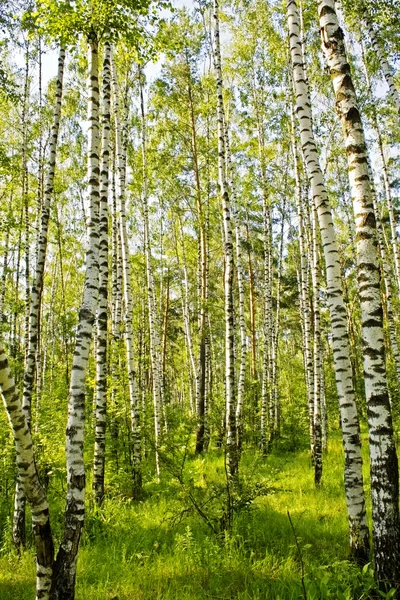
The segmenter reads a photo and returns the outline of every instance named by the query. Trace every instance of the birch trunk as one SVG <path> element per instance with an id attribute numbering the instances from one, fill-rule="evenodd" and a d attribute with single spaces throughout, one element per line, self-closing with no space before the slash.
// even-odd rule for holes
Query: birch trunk
<path id="1" fill-rule="evenodd" d="M 363 8 L 363 19 L 365 26 L 368 31 L 371 42 L 375 53 L 379 61 L 379 63 L 389 88 L 390 95 L 395 105 L 398 112 L 400 113 L 400 96 L 394 82 L 392 70 L 377 38 L 366 7 L 364 3 Z"/>
<path id="2" fill-rule="evenodd" d="M 206 229 L 205 224 L 198 158 L 196 122 L 192 86 L 192 76 L 189 62 L 187 63 L 188 75 L 188 95 L 190 115 L 192 139 L 191 138 L 192 148 L 193 168 L 195 177 L 196 193 L 196 204 L 199 233 L 199 247 L 198 260 L 199 282 L 199 309 L 198 313 L 199 345 L 199 350 L 198 367 L 196 370 L 196 406 L 198 421 L 196 433 L 196 453 L 201 453 L 205 449 L 206 413 L 206 332 L 207 316 L 206 309 L 208 290 L 207 268 L 208 270 Z"/>
<path id="3" fill-rule="evenodd" d="M 144 223 L 144 234 L 146 265 L 148 300 L 149 323 L 150 339 L 150 354 L 152 367 L 154 416 L 155 432 L 156 466 L 157 475 L 160 476 L 159 450 L 162 433 L 161 423 L 163 418 L 164 400 L 161 367 L 161 352 L 160 325 L 157 310 L 151 248 L 148 206 L 147 156 L 146 143 L 146 129 L 145 114 L 142 81 L 142 75 L 139 68 L 140 104 L 141 102 L 142 148 L 143 182 L 142 199 Z"/>
<path id="4" fill-rule="evenodd" d="M 391 240 L 394 262 L 394 268 L 396 276 L 397 288 L 400 292 L 400 255 L 398 243 L 398 237 L 396 229 L 397 224 L 396 221 L 389 178 L 388 167 L 384 151 L 383 142 L 380 129 L 369 75 L 365 58 L 365 53 L 363 43 L 361 46 L 362 58 L 368 91 L 368 94 L 371 105 L 372 115 L 372 124 L 375 134 L 382 166 L 382 173 L 383 177 L 386 201 L 389 217 Z M 371 177 L 371 182 L 373 181 Z"/>
<path id="5" fill-rule="evenodd" d="M 104 48 L 102 95 L 102 143 L 100 173 L 101 182 L 100 186 L 99 233 L 99 300 L 96 318 L 97 324 L 95 351 L 96 355 L 95 423 L 94 459 L 93 466 L 93 491 L 96 504 L 101 505 L 104 495 L 105 458 L 106 448 L 106 421 L 107 399 L 107 340 L 108 318 L 107 312 L 108 308 L 108 202 L 110 139 L 110 106 L 111 84 L 111 67 L 110 63 L 111 53 L 110 42 L 105 42 Z"/>
<path id="6" fill-rule="evenodd" d="M 318 0 L 318 8 L 323 52 L 330 71 L 336 98 L 336 108 L 342 124 L 348 163 L 350 183 L 356 227 L 356 239 L 358 278 L 362 318 L 362 332 L 364 355 L 364 370 L 369 432 L 374 554 L 377 579 L 397 586 L 400 577 L 400 538 L 398 460 L 393 435 L 393 429 L 387 384 L 383 329 L 383 314 L 380 296 L 379 267 L 377 246 L 376 227 L 368 168 L 367 147 L 343 39 L 343 33 L 339 25 L 333 0 Z"/>
<path id="7" fill-rule="evenodd" d="M 396 370 L 397 380 L 397 386 L 400 391 L 400 355 L 398 346 L 392 301 L 391 276 L 390 272 L 389 261 L 386 253 L 385 240 L 385 232 L 380 217 L 372 171 L 369 165 L 369 172 L 378 239 L 379 250 L 381 262 L 381 274 L 383 278 L 385 292 L 386 310 L 390 342 L 391 348 Z M 391 238 L 397 282 L 397 289 L 400 290 L 400 264 L 395 220 L 386 160 L 373 96 L 371 84 L 365 58 L 365 52 L 363 44 L 361 46 L 363 63 L 370 102 L 372 107 L 372 118 L 381 159 L 384 179 L 386 200 L 389 213 L 389 217 L 391 233 Z"/>
<path id="8" fill-rule="evenodd" d="M 36 354 L 38 349 L 39 321 L 48 238 L 48 232 L 50 212 L 50 205 L 53 195 L 58 137 L 61 113 L 63 86 L 63 77 L 65 57 L 65 48 L 60 48 L 58 63 L 58 70 L 56 84 L 56 94 L 52 128 L 50 133 L 48 167 L 43 200 L 37 252 L 35 274 L 30 296 L 29 333 L 24 375 L 23 390 L 23 409 L 29 423 L 35 374 Z"/>
<path id="9" fill-rule="evenodd" d="M 50 137 L 48 166 L 42 210 L 40 233 L 38 240 L 35 275 L 31 291 L 27 295 L 27 308 L 26 345 L 22 407 L 29 427 L 31 419 L 31 407 L 35 376 L 36 358 L 38 351 L 40 314 L 45 262 L 47 247 L 47 238 L 51 197 L 53 193 L 53 188 L 59 125 L 60 124 L 65 50 L 60 48 L 58 63 L 58 71 L 56 83 L 56 100 Z M 14 544 L 18 547 L 24 545 L 25 533 L 25 502 L 22 482 L 17 480 L 15 495 L 13 530 Z M 26 257 L 27 265 L 26 277 L 27 293 L 29 289 L 29 251 Z M 23 183 L 25 197 L 27 192 L 25 189 L 27 184 L 26 177 L 24 174 Z M 26 169 L 25 150 L 23 154 L 24 172 Z M 29 216 L 26 211 L 27 226 L 29 231 Z"/>
<path id="10" fill-rule="evenodd" d="M 313 369 L 313 358 L 311 342 L 311 308 L 309 291 L 308 270 L 308 261 L 307 242 L 304 230 L 304 214 L 297 147 L 294 107 L 292 103 L 291 110 L 291 120 L 292 148 L 294 165 L 295 181 L 295 191 L 298 221 L 300 262 L 299 283 L 300 311 L 302 324 L 304 359 L 304 368 L 307 393 L 307 397 L 310 445 L 311 455 L 313 458 L 314 448 L 314 392 Z"/>
<path id="11" fill-rule="evenodd" d="M 369 535 L 366 517 L 362 470 L 362 461 L 358 419 L 352 375 L 346 313 L 343 297 L 343 287 L 341 277 L 339 257 L 331 210 L 319 161 L 318 153 L 313 133 L 311 107 L 299 33 L 299 19 L 297 6 L 295 0 L 287 0 L 287 8 L 293 76 L 296 94 L 296 111 L 300 126 L 300 134 L 311 191 L 317 210 L 326 269 L 328 305 L 331 319 L 335 375 L 342 426 L 345 457 L 345 488 L 350 534 L 350 549 L 353 556 L 360 561 L 367 560 L 369 552 Z"/>
<path id="12" fill-rule="evenodd" d="M 313 299 L 313 341 L 313 359 L 314 401 L 313 425 L 314 435 L 314 451 L 313 455 L 314 463 L 314 481 L 317 486 L 320 484 L 322 476 L 322 439 L 321 416 L 321 400 L 320 379 L 321 367 L 320 360 L 321 336 L 319 292 L 320 286 L 318 268 L 318 228 L 317 221 L 316 206 L 312 205 L 312 277 Z"/>
<path id="13" fill-rule="evenodd" d="M 286 202 L 284 197 L 281 213 L 281 225 L 277 272 L 276 297 L 276 302 L 275 321 L 273 329 L 273 352 L 272 375 L 272 392 L 273 410 L 274 414 L 273 419 L 273 427 L 272 434 L 273 440 L 280 438 L 281 428 L 281 408 L 278 385 L 278 360 L 280 324 L 280 317 L 281 305 L 280 301 L 281 295 L 281 284 L 283 263 L 284 241 L 285 215 L 285 208 Z"/>
<path id="14" fill-rule="evenodd" d="M 88 187 L 89 207 L 87 225 L 88 247 L 86 255 L 86 272 L 83 299 L 79 314 L 71 374 L 68 405 L 68 419 L 66 433 L 67 484 L 67 498 L 63 536 L 55 563 L 51 596 L 52 600 L 74 600 L 77 558 L 85 511 L 85 474 L 83 450 L 84 438 L 86 372 L 97 308 L 99 279 L 99 97 L 98 74 L 98 42 L 94 33 L 88 40 L 89 49 L 88 62 L 88 89 L 89 93 L 88 104 Z"/>
<path id="15" fill-rule="evenodd" d="M 184 239 L 184 235 L 182 221 L 180 215 L 178 216 L 181 241 L 182 255 L 182 265 L 184 284 L 181 288 L 182 304 L 182 308 L 186 341 L 192 376 L 192 380 L 195 386 L 195 396 L 197 399 L 198 391 L 197 389 L 198 385 L 198 375 L 194 351 L 192 337 L 190 322 L 189 282 L 189 280 Z M 176 242 L 177 250 L 177 255 L 178 267 L 179 265 L 179 260 L 178 245 Z M 192 396 L 192 385 L 190 385 Z"/>
<path id="16" fill-rule="evenodd" d="M 391 275 L 389 264 L 386 253 L 386 249 L 384 240 L 383 225 L 380 219 L 379 209 L 376 196 L 375 187 L 373 181 L 372 170 L 369 168 L 369 175 L 370 177 L 374 211 L 376 223 L 379 250 L 381 266 L 381 274 L 384 284 L 384 297 L 386 304 L 386 312 L 390 343 L 391 349 L 396 370 L 397 380 L 397 387 L 400 391 L 400 356 L 395 325 L 394 314 L 392 302 Z"/>
<path id="17" fill-rule="evenodd" d="M 271 407 L 271 384 L 270 380 L 271 374 L 270 368 L 271 364 L 271 317 L 272 313 L 271 306 L 271 290 L 270 286 L 271 282 L 270 270 L 271 264 L 270 256 L 271 250 L 271 246 L 269 242 L 270 236 L 270 224 L 271 216 L 268 201 L 264 195 L 263 209 L 264 231 L 264 236 L 263 279 L 263 291 L 264 295 L 263 318 L 263 352 L 262 375 L 261 406 L 261 448 L 263 455 L 267 454 L 269 447 L 268 425 L 271 421 L 271 415 L 269 411 Z"/>
<path id="18" fill-rule="evenodd" d="M 126 150 L 127 136 L 125 131 L 127 115 L 125 114 L 123 131 L 121 126 L 119 96 L 116 67 L 113 58 L 111 58 L 112 68 L 112 82 L 114 107 L 116 149 L 118 173 L 118 202 L 120 233 L 121 247 L 120 246 L 122 264 L 123 280 L 123 293 L 125 313 L 123 317 L 127 361 L 132 437 L 131 441 L 132 459 L 132 475 L 133 493 L 135 497 L 139 497 L 142 491 L 142 466 L 141 433 L 139 395 L 134 360 L 133 332 L 132 313 L 133 313 L 130 264 L 129 257 L 129 245 L 126 220 Z"/>
<path id="19" fill-rule="evenodd" d="M 49 508 L 45 492 L 40 483 L 34 458 L 31 432 L 26 419 L 14 380 L 9 369 L 7 357 L 3 346 L 0 341 L 0 392 L 7 411 L 14 437 L 19 477 L 24 489 L 24 493 L 31 507 L 32 525 L 36 554 L 36 600 L 49 600 L 52 577 L 54 554 L 54 550 L 49 517 Z"/>
<path id="20" fill-rule="evenodd" d="M 255 383 L 258 376 L 257 369 L 256 346 L 256 337 L 255 314 L 255 305 L 254 282 L 253 265 L 252 263 L 249 230 L 248 221 L 246 218 L 246 240 L 248 248 L 247 259 L 248 264 L 249 282 L 250 327 L 251 333 L 251 375 Z"/>
<path id="21" fill-rule="evenodd" d="M 0 294 L 0 329 L 4 318 L 4 312 L 3 314 L 4 307 L 6 290 L 7 274 L 9 258 L 9 243 L 10 241 L 9 228 L 7 228 L 5 241 L 5 245 L 3 259 L 3 265 L 1 281 Z M 12 204 L 12 195 L 10 199 L 10 204 Z"/>
<path id="22" fill-rule="evenodd" d="M 225 142 L 227 165 L 227 172 L 229 184 L 231 192 L 232 208 L 232 214 L 234 223 L 235 235 L 236 259 L 236 268 L 239 303 L 239 324 L 240 340 L 239 371 L 237 384 L 236 421 L 236 436 L 237 450 L 239 454 L 242 445 L 243 427 L 243 409 L 245 390 L 246 360 L 247 352 L 247 341 L 244 308 L 245 304 L 244 281 L 243 271 L 242 248 L 243 243 L 239 221 L 238 205 L 236 195 L 233 179 L 233 171 L 229 137 L 229 130 L 226 124 L 225 131 Z"/>
<path id="23" fill-rule="evenodd" d="M 21 193 L 23 205 L 21 216 L 21 226 L 24 220 L 24 238 L 25 282 L 25 319 L 24 323 L 25 343 L 25 370 L 27 359 L 29 332 L 30 293 L 30 252 L 29 233 L 30 229 L 29 210 L 28 183 L 27 158 L 27 143 L 28 127 L 27 120 L 29 93 L 29 42 L 27 42 L 25 54 L 25 69 L 22 113 L 21 117 L 22 123 L 21 168 Z M 13 542 L 18 552 L 26 546 L 25 507 L 25 497 L 23 484 L 17 471 L 17 476 L 14 500 L 13 529 Z M 31 416 L 31 406 L 30 402 L 25 406 L 23 401 L 23 407 L 28 425 L 30 428 Z M 22 230 L 20 236 L 20 241 L 22 236 Z"/>
<path id="24" fill-rule="evenodd" d="M 219 21 L 219 0 L 214 0 L 213 7 L 214 33 L 214 58 L 217 83 L 217 119 L 218 141 L 218 166 L 219 186 L 222 203 L 224 242 L 224 258 L 225 262 L 224 277 L 225 336 L 225 388 L 226 410 L 226 433 L 227 459 L 230 479 L 236 477 L 239 465 L 236 440 L 235 386 L 234 349 L 234 315 L 233 286 L 234 266 L 230 200 L 226 175 L 226 156 L 224 122 L 223 87 L 221 59 Z"/>

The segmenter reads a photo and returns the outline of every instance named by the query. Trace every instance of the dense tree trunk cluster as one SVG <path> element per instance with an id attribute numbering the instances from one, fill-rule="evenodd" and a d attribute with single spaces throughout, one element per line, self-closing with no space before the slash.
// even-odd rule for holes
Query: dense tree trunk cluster
<path id="1" fill-rule="evenodd" d="M 229 529 L 242 492 L 242 456 L 249 449 L 262 459 L 304 443 L 317 490 L 330 475 L 325 466 L 329 432 L 340 427 L 344 451 L 344 484 L 351 558 L 363 565 L 373 559 L 378 586 L 399 588 L 400 574 L 399 484 L 395 432 L 400 406 L 399 314 L 400 268 L 397 186 L 400 166 L 397 154 L 399 99 L 398 78 L 389 62 L 398 49 L 390 29 L 383 46 L 382 14 L 372 2 L 345 3 L 339 22 L 335 0 L 286 1 L 285 6 L 254 0 L 236 6 L 217 0 L 193 14 L 183 8 L 172 19 L 157 17 L 156 5 L 118 2 L 101 10 L 89 1 L 86 8 L 71 6 L 67 18 L 56 2 L 36 11 L 19 3 L 14 27 L 0 6 L 0 16 L 10 34 L 3 47 L 22 48 L 24 69 L 18 69 L 0 45 L 6 68 L 1 93 L 0 193 L 5 200 L 0 208 L 0 387 L 15 445 L 13 541 L 19 554 L 27 544 L 26 501 L 29 505 L 36 553 L 36 600 L 74 600 L 78 555 L 89 492 L 97 512 L 115 492 L 144 502 L 149 482 L 157 486 L 171 476 L 183 487 L 196 512 L 215 530 L 196 494 L 182 476 L 187 455 L 194 455 L 199 465 L 208 452 L 224 453 L 227 503 L 218 524 L 222 532 Z M 64 521 L 56 553 L 50 525 L 53 468 L 66 474 Z M 373 555 L 370 550 L 361 439 L 367 429 L 370 460 Z M 43 40 L 59 43 L 58 71 L 43 95 Z M 382 74 L 390 90 L 386 98 L 374 98 Z M 87 45 L 87 57 L 80 56 L 83 39 Z M 154 66 L 160 48 L 164 63 Z M 397 7 L 387 11 L 398 18 Z"/>

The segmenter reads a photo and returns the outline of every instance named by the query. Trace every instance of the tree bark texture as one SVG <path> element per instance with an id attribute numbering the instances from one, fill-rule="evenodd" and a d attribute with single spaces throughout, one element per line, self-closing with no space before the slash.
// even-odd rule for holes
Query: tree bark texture
<path id="1" fill-rule="evenodd" d="M 376 228 L 369 174 L 366 142 L 341 30 L 335 10 L 334 0 L 319 0 L 318 5 L 321 33 L 322 47 L 330 72 L 336 98 L 336 107 L 342 126 L 348 163 L 349 175 L 356 229 L 356 239 L 358 280 L 362 318 L 362 337 L 364 360 L 364 372 L 369 432 L 374 554 L 376 575 L 379 581 L 398 586 L 400 571 L 400 538 L 398 461 L 393 435 L 393 429 L 386 374 L 383 326 L 383 314 L 380 293 L 380 283 Z"/>
<path id="2" fill-rule="evenodd" d="M 335 375 L 340 409 L 345 457 L 345 488 L 350 534 L 350 547 L 352 555 L 360 561 L 367 561 L 369 552 L 369 535 L 366 517 L 362 470 L 361 444 L 350 357 L 350 347 L 347 328 L 347 315 L 343 297 L 343 288 L 338 250 L 330 205 L 326 190 L 312 127 L 312 117 L 307 78 L 304 69 L 304 61 L 300 36 L 298 8 L 295 0 L 287 0 L 287 13 L 290 38 L 290 45 L 296 100 L 296 112 L 299 123 L 301 142 L 312 195 L 317 211 L 326 268 L 327 292 L 332 331 L 332 339 Z"/>
<path id="3" fill-rule="evenodd" d="M 75 595 L 76 564 L 85 511 L 85 473 L 83 452 L 84 436 L 86 372 L 96 315 L 99 289 L 99 207 L 100 202 L 99 183 L 99 94 L 98 71 L 98 41 L 94 33 L 88 39 L 88 124 L 88 163 L 87 167 L 89 207 L 87 225 L 88 249 L 86 255 L 86 269 L 83 299 L 79 313 L 69 392 L 68 411 L 68 418 L 66 434 L 67 482 L 67 501 L 65 511 L 64 531 L 54 567 L 51 600 L 73 600 Z"/>

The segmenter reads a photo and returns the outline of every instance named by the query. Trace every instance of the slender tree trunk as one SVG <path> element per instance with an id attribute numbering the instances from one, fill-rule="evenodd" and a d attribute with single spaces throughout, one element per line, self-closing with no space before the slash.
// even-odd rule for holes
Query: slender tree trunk
<path id="1" fill-rule="evenodd" d="M 123 278 L 123 291 L 125 312 L 124 316 L 126 352 L 127 360 L 132 437 L 131 441 L 132 455 L 132 475 L 133 493 L 135 497 L 140 497 L 142 490 L 142 467 L 141 434 L 139 396 L 134 359 L 133 332 L 132 313 L 133 313 L 128 234 L 127 230 L 125 197 L 126 193 L 126 149 L 127 137 L 126 128 L 127 114 L 124 119 L 124 131 L 121 126 L 118 86 L 115 63 L 112 59 L 112 81 L 115 117 L 116 152 L 117 158 L 119 186 L 118 195 L 119 223 L 120 227 L 121 251 Z"/>
<path id="2" fill-rule="evenodd" d="M 237 385 L 236 423 L 237 450 L 239 454 L 242 445 L 243 429 L 243 410 L 245 390 L 246 363 L 247 351 L 247 340 L 244 308 L 245 310 L 245 299 L 243 270 L 242 247 L 243 242 L 240 228 L 238 207 L 233 178 L 233 171 L 229 137 L 229 129 L 226 124 L 225 131 L 225 142 L 228 180 L 231 192 L 232 206 L 232 214 L 234 221 L 235 236 L 236 256 L 236 268 L 239 303 L 239 320 L 240 342 L 239 371 Z"/>
<path id="3" fill-rule="evenodd" d="M 146 262 L 148 301 L 149 322 L 150 340 L 150 353 L 152 369 L 153 385 L 153 394 L 155 437 L 156 465 L 157 475 L 160 476 L 160 471 L 159 450 L 162 434 L 161 424 L 163 415 L 164 401 L 161 367 L 161 346 L 159 320 L 157 313 L 157 307 L 155 297 L 155 288 L 152 261 L 148 207 L 147 156 L 146 145 L 146 129 L 145 114 L 142 81 L 142 74 L 139 68 L 139 77 L 141 110 L 142 142 L 143 178 L 142 203 L 143 205 L 144 229 L 144 235 Z"/>
<path id="4" fill-rule="evenodd" d="M 225 380 L 227 451 L 227 458 L 229 475 L 232 479 L 237 475 L 239 465 L 236 440 L 235 387 L 234 348 L 234 316 L 233 283 L 234 269 L 230 198 L 228 188 L 228 183 L 226 179 L 226 156 L 224 122 L 223 87 L 219 24 L 219 5 L 218 0 L 214 0 L 213 8 L 214 30 L 214 58 L 217 83 L 217 115 L 218 137 L 218 164 L 219 186 L 222 203 L 224 242 L 224 257 L 225 261 L 224 278 L 225 333 Z"/>
<path id="5" fill-rule="evenodd" d="M 313 356 L 311 342 L 311 309 L 309 289 L 308 266 L 308 259 L 307 242 L 304 230 L 304 213 L 297 147 L 294 108 L 292 103 L 291 110 L 291 121 L 292 147 L 296 188 L 296 201 L 298 221 L 300 264 L 299 283 L 300 312 L 302 324 L 304 359 L 304 367 L 307 395 L 308 414 L 311 456 L 313 459 L 314 451 L 314 391 L 313 368 Z"/>
<path id="6" fill-rule="evenodd" d="M 95 351 L 96 355 L 95 423 L 95 435 L 93 473 L 93 491 L 96 504 L 101 505 L 104 495 L 105 458 L 106 450 L 106 421 L 107 399 L 107 363 L 108 297 L 108 189 L 109 185 L 110 125 L 111 65 L 110 66 L 111 52 L 110 42 L 105 42 L 104 51 L 102 93 L 102 149 L 100 169 L 101 182 L 100 187 L 100 208 L 99 219 L 100 223 L 99 236 L 99 301 L 96 318 L 97 324 Z"/>
<path id="7" fill-rule="evenodd" d="M 318 0 L 318 9 L 321 30 L 322 48 L 330 71 L 336 98 L 336 108 L 342 124 L 349 170 L 349 176 L 356 226 L 357 267 L 362 319 L 362 329 L 365 383 L 369 432 L 374 554 L 377 580 L 397 586 L 400 579 L 400 537 L 398 460 L 394 441 L 392 419 L 387 384 L 383 329 L 383 314 L 380 296 L 379 265 L 377 246 L 376 227 L 368 168 L 367 150 L 364 133 L 343 39 L 343 32 L 339 26 L 333 0 Z"/>
<path id="8" fill-rule="evenodd" d="M 390 95 L 395 105 L 398 112 L 400 113 L 400 95 L 395 85 L 392 70 L 377 38 L 366 7 L 363 3 L 363 20 L 371 41 L 372 45 L 389 88 Z"/>
<path id="9" fill-rule="evenodd" d="M 188 75 L 188 95 L 190 115 L 192 139 L 192 146 L 193 168 L 195 177 L 196 193 L 196 204 L 199 233 L 199 258 L 198 262 L 200 291 L 199 296 L 199 311 L 198 315 L 199 331 L 199 352 L 198 365 L 196 379 L 196 407 L 198 420 L 196 434 L 196 454 L 203 452 L 205 445 L 205 432 L 206 426 L 205 422 L 206 388 L 206 325 L 207 315 L 206 311 L 207 297 L 207 271 L 208 267 L 207 260 L 207 245 L 205 219 L 203 204 L 198 160 L 197 139 L 196 122 L 192 86 L 192 76 L 189 63 L 187 63 Z"/>
<path id="10" fill-rule="evenodd" d="M 6 290 L 7 275 L 9 258 L 9 245 L 10 241 L 9 228 L 7 228 L 6 234 L 4 251 L 3 260 L 3 266 L 1 279 L 0 296 L 0 330 L 4 319 L 4 309 Z M 10 204 L 12 204 L 12 196 L 10 199 Z"/>
<path id="11" fill-rule="evenodd" d="M 168 328 L 170 305 L 170 276 L 167 268 L 166 286 L 165 295 L 165 302 L 163 323 L 162 334 L 162 375 L 164 391 L 166 388 L 166 370 L 167 350 Z"/>
<path id="12" fill-rule="evenodd" d="M 268 433 L 268 424 L 271 423 L 271 402 L 272 398 L 271 389 L 271 358 L 272 342 L 271 338 L 272 328 L 272 309 L 271 302 L 272 298 L 271 287 L 271 275 L 270 271 L 272 263 L 271 256 L 272 249 L 271 242 L 271 211 L 268 200 L 264 194 L 263 210 L 264 232 L 263 278 L 263 292 L 264 296 L 263 317 L 263 352 L 262 375 L 261 410 L 261 448 L 263 455 L 267 454 L 270 445 L 268 441 L 272 441 Z M 264 189 L 266 183 L 264 180 Z"/>
<path id="13" fill-rule="evenodd" d="M 184 324 L 184 329 L 188 354 L 189 358 L 191 372 L 190 395 L 192 397 L 193 383 L 194 381 L 195 389 L 195 397 L 198 398 L 198 393 L 197 388 L 199 380 L 193 345 L 190 321 L 189 281 L 185 245 L 184 234 L 182 222 L 180 215 L 178 216 L 181 241 L 182 255 L 182 265 L 184 285 L 181 287 L 182 309 Z M 177 250 L 177 259 L 179 264 L 178 244 L 176 242 Z"/>
<path id="14" fill-rule="evenodd" d="M 326 452 L 328 447 L 328 420 L 326 400 L 325 374 L 324 369 L 324 351 L 322 342 L 321 341 L 320 350 L 320 384 L 321 418 L 321 425 L 322 447 L 322 453 Z"/>
<path id="15" fill-rule="evenodd" d="M 25 371 L 26 369 L 29 334 L 30 289 L 30 230 L 29 207 L 28 184 L 27 149 L 28 121 L 27 123 L 28 111 L 29 89 L 29 42 L 27 42 L 25 56 L 25 70 L 22 115 L 22 137 L 21 154 L 22 158 L 21 171 L 22 175 L 21 180 L 21 192 L 23 204 L 22 214 L 23 214 L 25 240 L 24 241 L 25 279 Z M 13 542 L 18 552 L 25 547 L 26 543 L 25 510 L 25 499 L 24 486 L 17 470 L 17 477 L 14 501 L 13 528 Z M 25 412 L 28 425 L 30 428 L 31 416 L 31 406 L 30 402 L 26 405 L 23 400 L 23 408 Z"/>
<path id="16" fill-rule="evenodd" d="M 319 293 L 320 285 L 318 269 L 318 234 L 317 213 L 315 205 L 312 205 L 312 277 L 313 299 L 313 364 L 314 370 L 313 374 L 314 386 L 314 411 L 313 418 L 314 422 L 313 426 L 314 432 L 314 481 L 317 486 L 320 484 L 322 476 L 322 439 L 321 416 L 321 399 L 320 380 L 321 366 L 320 362 L 321 336 L 320 310 Z"/>
<path id="17" fill-rule="evenodd" d="M 250 315 L 251 344 L 251 375 L 254 380 L 257 380 L 257 368 L 256 345 L 256 337 L 255 314 L 255 305 L 254 282 L 253 266 L 251 256 L 250 240 L 248 223 L 246 220 L 246 240 L 248 249 L 247 253 L 249 280 L 249 293 Z"/>
<path id="18" fill-rule="evenodd" d="M 386 311 L 391 349 L 396 370 L 397 380 L 397 386 L 400 391 L 400 355 L 398 346 L 392 301 L 391 277 L 388 259 L 386 253 L 384 228 L 380 218 L 379 209 L 378 205 L 372 171 L 369 165 L 369 177 L 370 177 L 374 211 L 376 222 L 379 250 L 381 262 L 381 275 L 383 279 L 385 292 Z M 400 264 L 395 220 L 386 160 L 384 154 L 383 146 L 372 90 L 372 88 L 366 64 L 364 47 L 362 43 L 362 57 L 370 101 L 372 109 L 372 118 L 381 158 L 384 179 L 386 200 L 389 213 L 389 217 L 391 233 L 391 238 L 397 283 L 397 289 L 400 290 Z"/>
<path id="19" fill-rule="evenodd" d="M 364 69 L 368 91 L 368 94 L 371 105 L 372 117 L 372 125 L 375 133 L 382 166 L 382 173 L 383 177 L 386 201 L 389 217 L 391 240 L 394 262 L 394 268 L 396 276 L 397 288 L 400 292 L 400 255 L 397 231 L 396 230 L 397 225 L 396 221 L 391 189 L 389 178 L 388 167 L 384 151 L 383 142 L 379 125 L 373 93 L 366 62 L 363 44 L 361 46 Z"/>
<path id="20" fill-rule="evenodd" d="M 44 274 L 48 241 L 48 233 L 50 213 L 50 206 L 53 194 L 59 128 L 60 124 L 63 87 L 63 79 L 65 56 L 65 49 L 60 47 L 58 62 L 58 70 L 56 84 L 56 98 L 49 147 L 48 170 L 46 176 L 38 242 L 35 273 L 30 296 L 29 333 L 23 385 L 23 409 L 29 424 L 30 419 L 31 405 L 35 375 L 36 357 L 38 349 L 40 314 Z"/>
<path id="21" fill-rule="evenodd" d="M 15 273 L 14 302 L 15 309 L 12 317 L 11 334 L 11 345 L 10 353 L 14 360 L 19 352 L 19 345 L 17 340 L 18 336 L 18 330 L 19 326 L 18 321 L 18 309 L 20 294 L 19 285 L 20 279 L 22 234 L 23 214 L 23 210 L 21 210 L 19 216 L 18 231 L 17 254 L 15 258 L 15 263 L 12 270 Z"/>
<path id="22" fill-rule="evenodd" d="M 51 600 L 73 600 L 75 594 L 76 564 L 85 511 L 85 474 L 83 450 L 84 436 L 86 372 L 96 314 L 98 298 L 99 271 L 99 119 L 98 52 L 98 43 L 95 33 L 88 38 L 89 47 L 88 66 L 88 89 L 89 93 L 88 106 L 88 185 L 89 209 L 87 226 L 88 246 L 86 257 L 86 272 L 83 299 L 79 314 L 69 393 L 68 410 L 68 418 L 66 435 L 67 481 L 67 501 L 65 511 L 64 531 L 54 567 L 53 581 L 51 595 Z"/>
<path id="23" fill-rule="evenodd" d="M 284 239 L 285 218 L 286 216 L 285 212 L 286 202 L 284 198 L 281 210 L 281 224 L 280 239 L 277 272 L 276 297 L 275 325 L 273 329 L 273 351 L 272 374 L 272 381 L 273 409 L 274 413 L 273 420 L 273 430 L 272 434 L 273 440 L 280 438 L 281 432 L 281 406 L 278 385 L 278 358 L 280 334 L 281 292 L 281 285 L 283 265 Z"/>
<path id="24" fill-rule="evenodd" d="M 288 0 L 287 5 L 293 75 L 296 94 L 296 111 L 300 126 L 300 135 L 312 194 L 317 210 L 326 269 L 328 305 L 331 319 L 335 375 L 342 426 L 345 457 L 345 487 L 350 533 L 350 551 L 357 560 L 364 561 L 368 559 L 369 549 L 369 535 L 366 517 L 362 470 L 361 446 L 357 410 L 353 385 L 349 342 L 347 328 L 346 310 L 343 299 L 343 287 L 341 279 L 340 265 L 335 233 L 329 201 L 325 187 L 312 127 L 311 106 L 299 34 L 299 20 L 297 6 L 295 0 Z"/>

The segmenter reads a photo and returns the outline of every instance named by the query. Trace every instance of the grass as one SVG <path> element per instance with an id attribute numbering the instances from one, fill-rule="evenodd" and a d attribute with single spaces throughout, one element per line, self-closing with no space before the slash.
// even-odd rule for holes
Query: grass
<path id="1" fill-rule="evenodd" d="M 213 535 L 202 519 L 194 515 L 180 521 L 176 517 L 185 507 L 181 486 L 175 481 L 146 483 L 147 499 L 137 504 L 122 496 L 106 500 L 100 511 L 89 505 L 84 535 L 79 555 L 76 600 L 192 600 L 203 599 L 226 600 L 253 600 L 270 599 L 295 600 L 304 598 L 301 580 L 301 561 L 287 513 L 291 515 L 304 565 L 307 600 L 333 599 L 338 600 L 376 598 L 372 570 L 367 566 L 362 572 L 347 560 L 348 548 L 347 524 L 343 485 L 343 455 L 340 437 L 335 435 L 330 441 L 329 453 L 325 457 L 323 485 L 316 491 L 307 452 L 275 454 L 263 459 L 250 452 L 243 456 L 241 467 L 243 475 L 269 480 L 271 489 L 268 495 L 257 498 L 249 509 L 237 514 L 231 533 L 220 536 Z M 31 600 L 34 596 L 34 554 L 29 550 L 19 559 L 10 551 L 0 556 L 0 600 Z M 187 464 L 188 473 L 197 492 L 224 481 L 223 455 L 211 452 L 207 459 L 191 459 Z"/>

